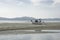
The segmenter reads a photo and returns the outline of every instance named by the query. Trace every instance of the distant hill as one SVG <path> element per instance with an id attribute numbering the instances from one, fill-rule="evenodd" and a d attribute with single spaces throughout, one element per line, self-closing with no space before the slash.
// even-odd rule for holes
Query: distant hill
<path id="1" fill-rule="evenodd" d="M 8 18 L 0 17 L 0 20 L 8 20 L 15 21 L 13 20 L 21 21 L 25 21 L 29 20 L 27 21 L 37 19 L 32 17 L 28 17 L 24 16 L 26 17 L 20 17 L 12 18 Z M 60 21 L 60 18 L 50 18 L 46 19 L 47 18 L 41 20 L 44 20 L 49 21 L 47 20 L 54 21 L 52 20 L 56 21 L 54 20 Z"/>
<path id="2" fill-rule="evenodd" d="M 49 20 L 50 21 L 60 21 L 60 18 L 50 18 L 46 19 L 42 19 L 47 21 Z"/>
<path id="3" fill-rule="evenodd" d="M 28 20 L 34 20 L 36 18 L 30 17 L 17 17 L 12 19 L 13 20 L 23 20 L 21 21 Z"/>
<path id="4" fill-rule="evenodd" d="M 19 21 L 23 20 L 21 21 L 28 20 L 34 20 L 36 18 L 30 17 L 20 17 L 12 18 L 8 18 L 0 17 L 0 20 L 19 20 L 17 21 L 21 20 Z"/>

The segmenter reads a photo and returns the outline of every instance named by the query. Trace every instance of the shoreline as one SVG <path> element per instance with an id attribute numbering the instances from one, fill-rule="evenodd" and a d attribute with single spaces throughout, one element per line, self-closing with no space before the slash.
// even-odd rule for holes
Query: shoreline
<path id="1" fill-rule="evenodd" d="M 60 22 L 56 22 L 58 23 L 47 23 L 44 25 L 36 25 L 29 23 L 1 23 L 0 26 L 0 34 L 15 34 L 13 33 L 18 34 L 34 34 L 35 32 L 35 34 L 39 33 L 37 34 L 42 33 L 60 33 L 60 32 L 40 32 L 28 31 L 30 32 L 26 31 L 21 31 L 22 30 L 41 30 L 39 29 L 46 30 L 53 30 L 51 29 L 56 30 L 60 30 Z M 19 29 L 20 31 L 18 31 Z"/>
<path id="2" fill-rule="evenodd" d="M 18 30 L 9 30 L 7 31 L 0 31 L 0 35 L 5 35 L 16 34 L 51 34 L 56 33 L 60 33 L 60 29 L 59 32 L 55 32 L 45 31 L 40 32 L 30 31 Z"/>

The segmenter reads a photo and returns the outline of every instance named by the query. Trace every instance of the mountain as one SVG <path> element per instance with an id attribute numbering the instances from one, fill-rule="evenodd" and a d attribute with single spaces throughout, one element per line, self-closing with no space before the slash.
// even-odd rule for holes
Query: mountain
<path id="1" fill-rule="evenodd" d="M 60 18 L 48 18 L 46 19 L 47 18 L 41 20 L 52 21 L 60 21 Z"/>
<path id="2" fill-rule="evenodd" d="M 0 20 L 8 20 L 15 21 L 13 20 L 21 21 L 25 21 L 29 20 L 27 21 L 31 20 L 35 20 L 37 18 L 29 17 L 25 17 L 27 16 L 23 17 L 19 17 L 13 18 L 8 18 L 0 17 Z M 46 18 L 41 20 L 43 20 L 46 21 L 44 20 L 49 21 L 60 21 L 60 18 Z"/>
<path id="3" fill-rule="evenodd" d="M 22 21 L 27 20 L 34 20 L 36 18 L 30 17 L 17 17 L 12 19 L 13 20 L 24 20 Z"/>
<path id="4" fill-rule="evenodd" d="M 21 21 L 28 20 L 34 20 L 36 18 L 30 17 L 20 17 L 12 18 L 8 18 L 0 17 L 0 20 L 16 20 L 20 21 L 23 20 Z"/>

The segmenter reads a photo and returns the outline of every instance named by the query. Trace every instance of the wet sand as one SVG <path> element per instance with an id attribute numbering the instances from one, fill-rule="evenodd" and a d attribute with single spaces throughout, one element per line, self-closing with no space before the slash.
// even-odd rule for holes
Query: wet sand
<path id="1" fill-rule="evenodd" d="M 0 23 L 0 34 L 25 34 L 29 33 L 27 34 L 32 33 L 56 33 L 54 32 L 42 32 L 30 31 L 24 31 L 26 30 L 42 30 L 40 29 L 45 30 L 60 30 L 60 22 L 53 22 L 55 23 L 51 22 L 53 23 L 45 23 L 41 25 L 36 25 L 29 23 Z M 23 31 L 21 31 L 22 29 Z"/>
<path id="2" fill-rule="evenodd" d="M 0 31 L 9 30 L 33 30 L 37 29 L 41 30 L 39 29 L 48 30 L 60 30 L 60 22 L 53 22 L 55 23 L 52 22 L 50 23 L 45 23 L 41 25 L 37 25 L 30 23 L 0 23 Z"/>

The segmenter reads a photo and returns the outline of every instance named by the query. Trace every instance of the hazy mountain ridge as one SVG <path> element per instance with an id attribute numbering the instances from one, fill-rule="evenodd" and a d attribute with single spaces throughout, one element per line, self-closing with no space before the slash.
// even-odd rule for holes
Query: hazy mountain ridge
<path id="1" fill-rule="evenodd" d="M 45 18 L 47 19 L 42 19 L 47 21 L 49 20 L 50 21 L 57 21 L 55 20 L 60 21 L 60 18 Z"/>
<path id="2" fill-rule="evenodd" d="M 24 20 L 22 21 L 27 20 L 33 20 L 37 18 L 29 17 L 20 17 L 12 18 L 8 18 L 0 17 L 0 20 Z"/>
<path id="3" fill-rule="evenodd" d="M 16 20 L 21 21 L 21 20 L 23 21 L 28 20 L 33 20 L 37 18 L 32 17 L 20 17 L 12 18 L 8 18 L 0 17 L 0 20 Z M 60 18 L 46 18 L 44 19 L 41 20 L 56 20 L 60 21 Z"/>

